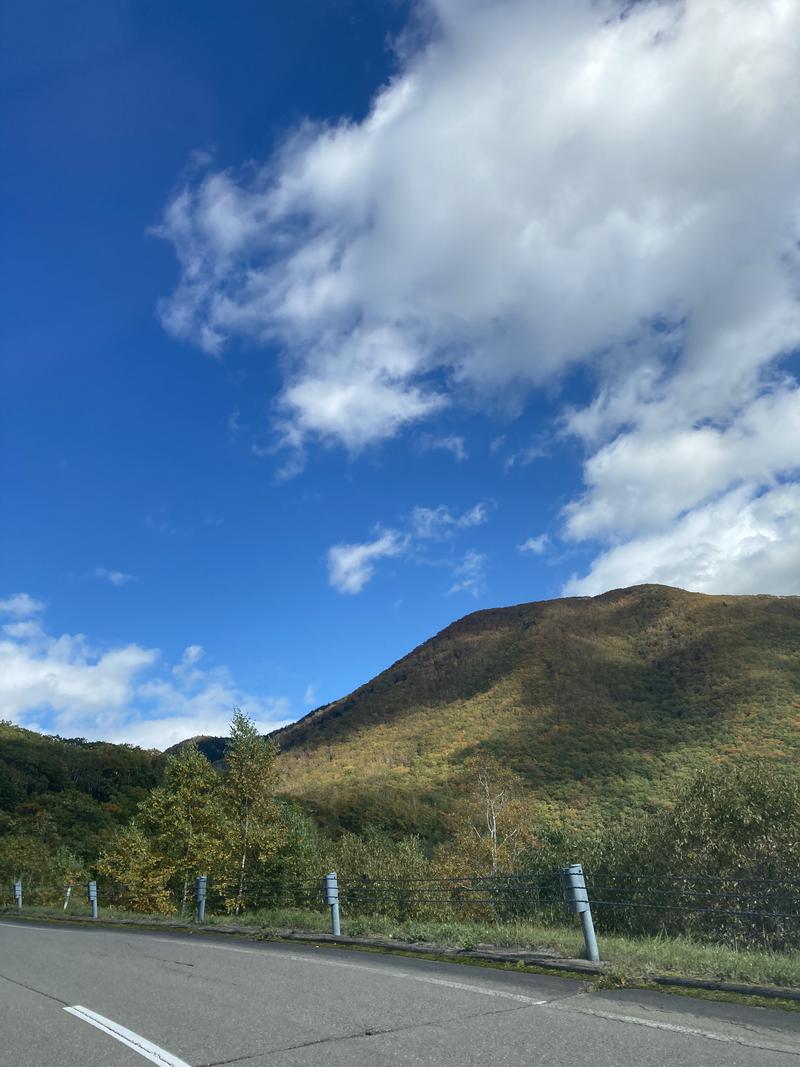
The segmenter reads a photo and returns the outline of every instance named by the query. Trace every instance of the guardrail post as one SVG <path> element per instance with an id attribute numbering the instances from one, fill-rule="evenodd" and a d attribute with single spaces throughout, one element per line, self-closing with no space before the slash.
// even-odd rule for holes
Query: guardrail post
<path id="1" fill-rule="evenodd" d="M 586 958 L 596 963 L 600 958 L 582 864 L 573 864 L 562 870 L 562 884 L 566 903 L 572 912 L 580 915 L 586 951 Z"/>
<path id="2" fill-rule="evenodd" d="M 331 922 L 332 934 L 339 937 L 341 933 L 340 927 L 339 894 L 337 873 L 334 871 L 326 875 L 324 879 L 324 895 L 325 903 L 331 906 Z"/>
<path id="3" fill-rule="evenodd" d="M 96 881 L 89 881 L 87 887 L 87 898 L 91 906 L 92 918 L 97 920 L 98 916 L 98 902 L 97 885 Z"/>
<path id="4" fill-rule="evenodd" d="M 23 910 L 23 889 L 21 880 L 15 880 L 13 883 L 13 889 L 16 902 L 19 910 Z"/>
<path id="5" fill-rule="evenodd" d="M 198 923 L 204 923 L 205 917 L 205 911 L 207 887 L 207 876 L 198 876 L 196 879 L 196 898 L 197 904 L 196 915 Z"/>

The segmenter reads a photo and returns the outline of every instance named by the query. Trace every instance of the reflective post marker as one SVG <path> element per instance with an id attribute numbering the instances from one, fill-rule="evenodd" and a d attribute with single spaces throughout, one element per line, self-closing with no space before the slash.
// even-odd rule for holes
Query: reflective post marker
<path id="1" fill-rule="evenodd" d="M 339 897 L 338 881 L 336 872 L 331 872 L 324 877 L 324 895 L 325 903 L 329 905 L 331 909 L 331 920 L 332 934 L 339 937 L 341 933 L 340 926 Z"/>
<path id="2" fill-rule="evenodd" d="M 197 876 L 196 882 L 197 918 L 198 923 L 204 923 L 207 886 L 207 876 Z"/>
<path id="3" fill-rule="evenodd" d="M 98 902 L 97 885 L 96 881 L 89 881 L 87 887 L 87 898 L 91 906 L 92 916 L 93 920 L 98 918 Z"/>
<path id="4" fill-rule="evenodd" d="M 15 880 L 13 883 L 13 889 L 16 902 L 19 910 L 23 910 L 23 893 L 21 880 Z"/>
<path id="5" fill-rule="evenodd" d="M 565 899 L 571 911 L 580 915 L 586 949 L 586 956 L 588 960 L 596 962 L 600 959 L 589 901 L 585 878 L 581 864 L 574 864 L 562 870 L 562 883 Z"/>

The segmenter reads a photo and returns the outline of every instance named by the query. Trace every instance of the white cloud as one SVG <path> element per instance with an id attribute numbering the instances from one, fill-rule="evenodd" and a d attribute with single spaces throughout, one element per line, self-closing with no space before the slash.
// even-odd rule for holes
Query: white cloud
<path id="1" fill-rule="evenodd" d="M 65 635 L 55 638 L 40 633 L 6 634 L 0 642 L 0 705 L 3 716 L 15 719 L 24 713 L 52 709 L 62 726 L 81 719 L 86 715 L 124 707 L 133 699 L 135 678 L 140 671 L 156 663 L 156 651 L 131 644 L 106 651 L 94 649 L 82 635 Z"/>
<path id="2" fill-rule="evenodd" d="M 374 563 L 381 558 L 397 556 L 403 552 L 407 545 L 407 540 L 397 530 L 388 530 L 378 535 L 372 542 L 333 545 L 328 551 L 327 559 L 330 584 L 339 592 L 349 594 L 358 594 L 374 575 Z"/>
<path id="3" fill-rule="evenodd" d="M 316 705 L 317 701 L 316 689 L 314 683 L 309 683 L 306 687 L 304 694 L 303 702 L 306 707 L 312 708 Z"/>
<path id="4" fill-rule="evenodd" d="M 106 580 L 111 584 L 118 587 L 137 580 L 134 575 L 117 570 L 112 570 L 102 567 L 96 567 L 93 573 L 96 578 Z"/>
<path id="5" fill-rule="evenodd" d="M 203 647 L 198 644 L 192 644 L 185 648 L 180 661 L 172 669 L 173 675 L 189 685 L 204 677 L 204 673 L 198 665 L 205 653 Z"/>
<path id="6" fill-rule="evenodd" d="M 422 539 L 440 539 L 448 537 L 457 531 L 484 524 L 488 521 L 488 506 L 484 503 L 478 503 L 460 515 L 454 515 L 450 509 L 443 505 L 433 508 L 418 506 L 413 509 L 410 518 L 412 532 L 415 537 Z"/>
<path id="7" fill-rule="evenodd" d="M 203 670 L 198 666 L 203 650 L 198 644 L 187 647 L 180 663 L 162 677 L 155 673 L 160 659 L 158 651 L 132 643 L 110 648 L 97 647 L 81 634 L 50 636 L 38 621 L 27 619 L 4 625 L 0 639 L 0 717 L 32 728 L 73 735 L 161 747 L 200 733 L 225 733 L 234 704 L 245 708 L 264 732 L 283 724 L 292 716 L 287 699 L 278 697 L 257 697 L 240 689 L 225 666 Z M 24 593 L 9 599 L 19 607 L 36 603 Z"/>
<path id="8" fill-rule="evenodd" d="M 468 457 L 464 436 L 454 434 L 438 437 L 427 434 L 421 437 L 420 444 L 422 452 L 439 451 L 449 452 L 457 462 L 464 462 Z"/>
<path id="9" fill-rule="evenodd" d="M 560 382 L 570 368 L 584 363 L 595 377 L 595 395 L 583 409 L 567 413 L 564 427 L 587 443 L 586 492 L 566 509 L 567 536 L 606 542 L 593 576 L 622 545 L 662 536 L 679 553 L 681 530 L 739 484 L 756 485 L 761 493 L 797 471 L 777 411 L 797 410 L 797 383 L 778 374 L 779 362 L 800 345 L 800 190 L 797 179 L 800 119 L 800 6 L 795 0 L 603 0 L 496 0 L 427 0 L 437 30 L 405 57 L 396 77 L 377 95 L 367 119 L 330 126 L 306 124 L 261 168 L 210 174 L 182 190 L 168 207 L 160 232 L 173 243 L 182 268 L 178 288 L 160 310 L 167 329 L 217 355 L 234 336 L 277 345 L 287 353 L 278 432 L 299 453 L 315 438 L 357 451 L 447 407 L 493 407 L 504 393 L 519 403 L 529 388 Z M 791 522 L 774 525 L 781 538 L 795 537 Z M 673 572 L 688 582 L 692 568 Z"/>
<path id="10" fill-rule="evenodd" d="M 24 618 L 41 613 L 45 606 L 43 602 L 25 593 L 16 593 L 0 601 L 0 615 L 9 615 L 16 618 Z"/>
<path id="11" fill-rule="evenodd" d="M 549 536 L 545 533 L 538 536 L 528 538 L 518 546 L 518 551 L 523 554 L 542 555 L 546 550 L 549 544 Z"/>
<path id="12" fill-rule="evenodd" d="M 377 539 L 369 542 L 335 545 L 329 549 L 327 559 L 330 584 L 341 593 L 358 594 L 375 574 L 374 562 L 383 557 L 400 555 L 420 546 L 419 542 L 442 541 L 454 537 L 457 533 L 487 523 L 489 516 L 489 506 L 484 503 L 478 503 L 459 515 L 443 504 L 435 508 L 419 506 L 413 508 L 408 518 L 409 531 L 405 533 L 395 530 L 384 531 L 379 526 Z M 449 560 L 432 560 L 415 554 L 411 557 L 417 562 L 452 567 Z"/>
<path id="13" fill-rule="evenodd" d="M 29 641 L 43 636 L 43 629 L 41 623 L 38 619 L 28 619 L 2 625 L 2 632 L 5 636 L 15 640 L 25 640 Z"/>
<path id="14" fill-rule="evenodd" d="M 662 532 L 636 537 L 609 550 L 596 559 L 589 574 L 584 578 L 573 577 L 564 590 L 566 595 L 589 595 L 639 582 L 651 582 L 680 586 L 702 592 L 800 594 L 800 485 L 780 485 L 758 496 L 754 487 L 742 487 L 731 491 L 719 500 L 693 510 Z"/>
<path id="15" fill-rule="evenodd" d="M 450 594 L 465 592 L 476 598 L 482 593 L 485 587 L 485 574 L 486 556 L 475 550 L 468 550 L 465 554 L 462 561 L 453 568 L 455 579 L 449 590 Z"/>
<path id="16" fill-rule="evenodd" d="M 661 528 L 682 513 L 739 482 L 763 483 L 800 469 L 800 393 L 793 384 L 782 383 L 779 387 L 751 401 L 744 409 L 735 412 L 724 424 L 691 426 L 674 417 L 667 425 L 651 426 L 647 411 L 637 428 L 621 435 L 594 454 L 585 466 L 587 494 L 567 507 L 567 533 L 576 538 Z"/>
<path id="17" fill-rule="evenodd" d="M 541 382 L 571 362 L 639 337 L 649 319 L 686 323 L 687 367 L 697 387 L 728 394 L 798 337 L 790 268 L 797 225 L 796 149 L 799 7 L 785 0 L 663 0 L 646 4 L 571 2 L 557 5 L 516 0 L 494 3 L 432 3 L 440 29 L 376 98 L 370 115 L 361 123 L 303 127 L 260 171 L 214 173 L 180 192 L 167 210 L 160 232 L 174 243 L 183 271 L 179 287 L 161 309 L 166 327 L 216 353 L 233 334 L 282 341 L 295 353 L 283 404 L 295 433 L 333 436 L 356 448 L 436 409 L 445 399 L 427 376 L 437 366 L 450 370 L 453 382 L 483 387 L 518 381 Z M 724 385 L 709 375 L 704 352 L 728 357 Z"/>
<path id="18" fill-rule="evenodd" d="M 506 472 L 515 467 L 527 467 L 538 459 L 547 455 L 547 450 L 541 445 L 531 445 L 515 452 L 506 458 L 503 465 Z"/>

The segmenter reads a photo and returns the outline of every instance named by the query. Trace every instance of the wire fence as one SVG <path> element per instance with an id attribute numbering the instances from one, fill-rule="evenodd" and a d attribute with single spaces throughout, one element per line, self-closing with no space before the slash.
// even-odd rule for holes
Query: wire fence
<path id="1" fill-rule="evenodd" d="M 342 881 L 340 890 L 343 911 L 356 914 L 378 914 L 397 920 L 504 922 L 525 918 L 545 922 L 564 921 L 564 901 L 559 870 L 551 870 L 535 876 L 508 874 L 456 878 L 378 879 L 364 877 Z"/>
<path id="2" fill-rule="evenodd" d="M 636 935 L 655 934 L 672 936 L 685 935 L 696 939 L 780 949 L 800 948 L 800 882 L 793 876 L 765 878 L 750 874 L 721 876 L 692 874 L 654 874 L 639 872 L 610 876 L 588 872 L 587 877 L 588 894 L 598 926 L 604 931 Z"/>
<path id="3" fill-rule="evenodd" d="M 687 936 L 700 941 L 777 950 L 800 950 L 800 876 L 764 878 L 750 873 L 727 875 L 652 873 L 645 871 L 613 874 L 587 871 L 585 875 L 588 899 L 599 934 Z M 384 878 L 355 875 L 339 877 L 339 901 L 345 921 L 347 917 L 380 917 L 400 923 L 410 921 L 487 924 L 520 922 L 562 927 L 571 917 L 566 903 L 562 868 L 535 872 L 457 877 Z M 328 911 L 323 891 L 323 877 L 290 879 L 268 877 L 238 885 L 215 885 L 213 872 L 209 872 L 206 904 L 210 916 L 296 909 L 321 913 Z M 91 915 L 86 883 L 33 881 L 22 884 L 23 906 L 58 908 L 72 915 Z M 98 885 L 100 907 L 123 907 L 141 888 L 100 878 Z M 195 885 L 172 886 L 171 911 L 183 905 L 184 915 L 195 913 Z M 0 891 L 0 905 L 8 909 L 20 905 L 11 882 Z"/>

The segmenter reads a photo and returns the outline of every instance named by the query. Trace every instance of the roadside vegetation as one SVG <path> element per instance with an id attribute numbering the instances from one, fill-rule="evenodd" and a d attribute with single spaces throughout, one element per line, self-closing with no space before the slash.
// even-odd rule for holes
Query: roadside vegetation
<path id="1" fill-rule="evenodd" d="M 326 932 L 330 919 L 321 899 L 321 875 L 335 868 L 343 893 L 343 930 L 347 936 L 388 939 L 436 949 L 499 948 L 574 957 L 584 954 L 580 930 L 563 909 L 557 871 L 577 859 L 588 869 L 597 901 L 612 883 L 620 889 L 625 907 L 594 905 L 602 956 L 615 980 L 638 983 L 655 974 L 800 987 L 800 922 L 794 913 L 794 882 L 800 882 L 800 774 L 750 759 L 700 772 L 664 806 L 589 832 L 546 814 L 539 823 L 531 822 L 515 776 L 495 761 L 476 761 L 471 767 L 471 789 L 453 816 L 449 841 L 433 845 L 414 835 L 395 837 L 379 829 L 329 836 L 297 807 L 280 798 L 275 749 L 240 711 L 233 717 L 225 764 L 214 768 L 191 744 L 167 758 L 161 783 L 143 796 L 130 820 L 112 835 L 93 863 L 61 845 L 48 849 L 46 834 L 5 835 L 0 841 L 0 879 L 23 878 L 27 914 L 57 917 L 86 915 L 85 882 L 91 876 L 99 880 L 102 917 L 157 923 L 192 922 L 194 911 L 194 878 L 201 873 L 209 876 L 208 922 L 269 934 Z M 675 891 L 695 875 L 702 887 L 701 909 L 673 910 Z M 731 913 L 731 893 L 744 883 L 757 915 Z M 777 915 L 775 889 L 788 885 L 785 911 Z M 665 908 L 634 905 L 661 900 Z"/>
<path id="2" fill-rule="evenodd" d="M 81 910 L 86 880 L 98 880 L 102 914 L 192 921 L 195 877 L 208 876 L 207 921 L 313 931 L 327 927 L 319 886 L 326 871 L 338 871 L 346 933 L 461 947 L 483 943 L 580 956 L 580 937 L 563 908 L 558 870 L 577 861 L 585 867 L 602 951 L 621 975 L 660 972 L 799 985 L 800 938 L 800 658 L 800 598 L 699 596 L 661 587 L 643 587 L 598 597 L 482 612 L 458 622 L 348 698 L 313 713 L 274 740 L 261 737 L 247 716 L 236 710 L 228 738 L 195 739 L 166 754 L 75 739 L 49 738 L 0 722 L 0 906 L 11 903 L 11 881 L 23 881 L 26 907 L 70 914 Z"/>

